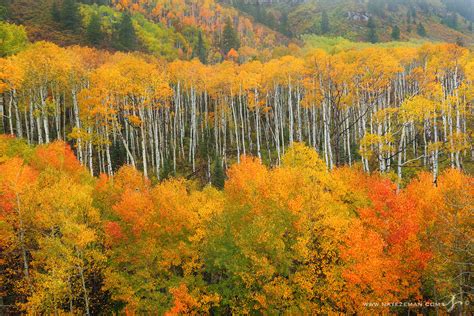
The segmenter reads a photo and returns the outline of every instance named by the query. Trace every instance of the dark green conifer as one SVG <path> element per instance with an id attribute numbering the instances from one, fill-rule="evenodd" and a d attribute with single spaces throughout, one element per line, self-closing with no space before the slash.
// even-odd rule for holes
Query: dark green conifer
<path id="1" fill-rule="evenodd" d="M 328 33 L 330 29 L 329 23 L 329 19 L 326 11 L 324 11 L 322 12 L 321 21 L 321 33 L 324 34 Z"/>
<path id="2" fill-rule="evenodd" d="M 77 31 L 80 25 L 80 19 L 78 6 L 76 0 L 64 0 L 61 12 L 61 21 L 64 28 L 69 30 L 76 31 Z"/>
<path id="3" fill-rule="evenodd" d="M 97 45 L 101 43 L 104 37 L 101 27 L 101 20 L 99 15 L 97 14 L 93 14 L 87 27 L 86 34 L 87 39 L 89 43 L 93 45 Z"/>
<path id="4" fill-rule="evenodd" d="M 376 25 L 374 19 L 371 17 L 370 17 L 367 25 L 369 29 L 368 34 L 368 40 L 372 43 L 377 43 L 378 41 L 378 36 L 376 30 Z"/>
<path id="5" fill-rule="evenodd" d="M 237 33 L 233 27 L 232 22 L 229 17 L 228 18 L 224 27 L 222 38 L 222 50 L 225 56 L 233 47 L 236 51 L 240 48 L 240 41 Z"/>
<path id="6" fill-rule="evenodd" d="M 392 28 L 392 31 L 391 36 L 393 40 L 400 40 L 400 30 L 398 26 L 396 25 L 395 24 Z"/>
<path id="7" fill-rule="evenodd" d="M 136 49 L 137 45 L 136 33 L 134 28 L 132 19 L 130 13 L 126 12 L 122 15 L 122 18 L 117 30 L 118 35 L 117 38 L 117 48 L 124 51 L 132 51 Z"/>
<path id="8" fill-rule="evenodd" d="M 61 12 L 58 5 L 57 1 L 54 1 L 51 8 L 51 16 L 53 20 L 53 21 L 58 22 L 62 21 L 61 20 Z"/>
<path id="9" fill-rule="evenodd" d="M 198 35 L 198 40 L 197 44 L 196 53 L 197 56 L 201 62 L 201 63 L 206 64 L 207 62 L 207 53 L 204 41 L 202 36 L 202 32 L 200 29 Z"/>
<path id="10" fill-rule="evenodd" d="M 212 185 L 219 189 L 223 189 L 224 187 L 225 179 L 225 175 L 221 159 L 217 156 L 214 162 L 212 177 L 211 182 L 212 180 Z"/>
<path id="11" fill-rule="evenodd" d="M 417 34 L 423 37 L 426 37 L 427 35 L 426 31 L 422 23 L 420 22 L 417 27 Z"/>

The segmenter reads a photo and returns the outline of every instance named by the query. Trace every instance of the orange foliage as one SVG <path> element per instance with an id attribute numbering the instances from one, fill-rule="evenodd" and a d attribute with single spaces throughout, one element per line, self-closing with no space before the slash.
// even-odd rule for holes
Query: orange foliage
<path id="1" fill-rule="evenodd" d="M 179 287 L 170 289 L 170 292 L 173 296 L 173 305 L 171 309 L 164 315 L 168 316 L 172 316 L 176 315 L 189 314 L 193 308 L 199 306 L 199 304 L 196 299 L 189 295 L 187 286 L 181 283 Z"/>
<path id="2" fill-rule="evenodd" d="M 370 202 L 369 206 L 358 209 L 359 218 L 354 220 L 347 233 L 345 245 L 342 249 L 342 257 L 347 264 L 342 273 L 347 282 L 347 294 L 355 311 L 364 311 L 363 302 L 392 302 L 410 299 L 419 299 L 422 273 L 427 266 L 431 253 L 422 243 L 422 236 L 427 227 L 422 210 L 416 207 L 416 202 L 405 192 L 397 194 L 395 184 L 388 180 L 375 176 L 360 175 L 361 179 L 356 179 L 354 190 L 364 190 Z"/>
<path id="3" fill-rule="evenodd" d="M 79 162 L 76 158 L 74 153 L 71 149 L 70 146 L 61 141 L 56 141 L 46 145 L 38 146 L 35 152 L 35 157 L 33 161 L 33 165 L 39 170 L 43 170 L 48 168 L 59 171 L 64 172 L 74 177 L 78 177 L 85 173 L 85 169 L 81 166 Z"/>

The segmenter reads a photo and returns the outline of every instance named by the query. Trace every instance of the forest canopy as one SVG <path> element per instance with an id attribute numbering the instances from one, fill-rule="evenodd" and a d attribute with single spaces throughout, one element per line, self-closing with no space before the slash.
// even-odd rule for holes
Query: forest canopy
<path id="1" fill-rule="evenodd" d="M 430 173 L 420 173 L 401 191 L 388 177 L 377 174 L 369 175 L 357 168 L 342 167 L 329 172 L 324 162 L 312 148 L 297 142 L 288 148 L 279 167 L 267 168 L 258 158 L 244 157 L 229 168 L 223 191 L 207 186 L 201 189 L 195 182 L 179 178 L 166 180 L 154 185 L 132 166 L 121 167 L 112 178 L 104 174 L 94 180 L 74 156 L 69 146 L 60 141 L 34 147 L 12 137 L 2 136 L 0 140 L 0 250 L 0 268 L 4 303 L 17 304 L 19 309 L 41 313 L 68 313 L 93 314 L 118 312 L 156 314 L 187 314 L 268 312 L 273 313 L 359 313 L 388 312 L 389 306 L 372 310 L 366 303 L 392 301 L 426 301 L 467 293 L 470 256 L 473 195 L 472 177 L 450 168 L 441 174 L 435 188 Z M 412 307 L 416 312 L 424 308 Z"/>

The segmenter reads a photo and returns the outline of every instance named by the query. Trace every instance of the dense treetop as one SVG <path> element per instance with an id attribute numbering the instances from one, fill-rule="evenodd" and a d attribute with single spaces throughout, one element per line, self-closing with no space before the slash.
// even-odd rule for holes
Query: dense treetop
<path id="1" fill-rule="evenodd" d="M 10 311 L 95 314 L 112 312 L 173 314 L 218 313 L 363 313 L 388 312 L 389 307 L 369 308 L 363 302 L 404 301 L 436 301 L 451 294 L 465 295 L 469 292 L 468 273 L 471 260 L 469 232 L 472 228 L 473 178 L 453 169 L 442 172 L 435 188 L 430 174 L 420 173 L 401 191 L 385 176 L 366 174 L 356 168 L 338 168 L 330 173 L 314 149 L 295 142 L 282 158 L 282 166 L 268 169 L 257 158 L 243 157 L 241 162 L 230 167 L 224 189 L 220 191 L 210 186 L 199 188 L 196 183 L 179 178 L 167 180 L 154 185 L 132 166 L 123 166 L 112 178 L 103 174 L 94 180 L 80 164 L 69 147 L 60 141 L 31 148 L 23 141 L 7 136 L 0 136 L 0 265 L 3 302 L 10 306 Z M 460 313 L 465 307 L 448 305 L 443 310 L 453 307 Z M 422 311 L 417 307 L 410 307 L 411 312 Z"/>

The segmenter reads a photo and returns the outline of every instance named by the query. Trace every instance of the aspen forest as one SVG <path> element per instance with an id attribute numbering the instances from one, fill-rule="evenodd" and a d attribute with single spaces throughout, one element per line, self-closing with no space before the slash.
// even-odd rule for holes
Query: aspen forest
<path id="1" fill-rule="evenodd" d="M 369 22 L 367 39 L 340 23 L 367 23 L 337 15 L 327 0 L 312 0 L 292 5 L 281 2 L 234 3 L 206 1 L 45 1 L 47 30 L 26 19 L 25 26 L 17 22 L 27 5 L 19 1 L 0 1 L 0 315 L 471 315 L 474 311 L 474 196 L 473 165 L 474 40 L 470 42 L 474 17 L 463 1 L 441 1 L 443 6 L 426 1 L 396 0 L 398 11 L 380 1 L 360 1 Z M 297 35 L 292 17 L 314 2 L 317 28 Z M 386 19 L 397 21 L 418 27 L 418 35 L 394 25 L 390 41 L 380 25 Z M 289 12 L 287 18 L 277 15 L 274 10 Z M 439 41 L 435 29 L 448 39 Z M 438 26 L 439 14 L 446 14 Z"/>

